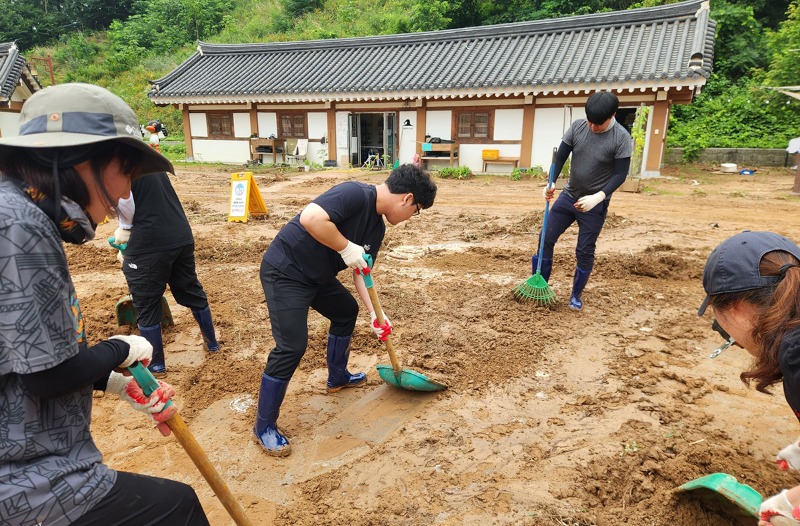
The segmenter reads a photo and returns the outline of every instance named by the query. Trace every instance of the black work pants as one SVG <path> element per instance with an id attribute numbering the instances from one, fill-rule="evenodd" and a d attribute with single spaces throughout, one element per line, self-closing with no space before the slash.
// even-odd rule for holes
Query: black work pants
<path id="1" fill-rule="evenodd" d="M 92 509 L 70 525 L 71 526 L 191 526 L 209 526 L 208 520 L 195 492 L 191 486 L 175 481 L 118 471 L 116 483 L 108 494 Z"/>
<path id="2" fill-rule="evenodd" d="M 358 313 L 358 304 L 351 294 L 338 280 L 334 279 L 324 285 L 313 286 L 302 283 L 289 277 L 262 260 L 260 271 L 260 278 L 266 299 L 275 347 L 270 352 L 264 372 L 268 375 L 277 379 L 290 380 L 306 350 L 308 341 L 308 312 L 311 307 L 330 321 L 329 334 L 346 337 L 352 336 Z"/>
<path id="3" fill-rule="evenodd" d="M 562 191 L 552 206 L 549 215 L 542 257 L 552 259 L 555 245 L 559 238 L 573 222 L 578 222 L 578 239 L 576 249 L 576 256 L 577 266 L 587 272 L 592 272 L 595 257 L 596 243 L 604 224 L 606 218 L 610 200 L 604 200 L 587 212 L 578 211 L 574 206 L 576 199 Z"/>
<path id="4" fill-rule="evenodd" d="M 161 299 L 168 285 L 176 302 L 194 311 L 201 310 L 208 306 L 207 298 L 196 274 L 194 252 L 194 243 L 173 249 L 143 254 L 126 255 L 123 264 L 123 270 L 138 318 L 137 322 L 139 326 L 148 327 L 161 324 L 162 316 Z"/>

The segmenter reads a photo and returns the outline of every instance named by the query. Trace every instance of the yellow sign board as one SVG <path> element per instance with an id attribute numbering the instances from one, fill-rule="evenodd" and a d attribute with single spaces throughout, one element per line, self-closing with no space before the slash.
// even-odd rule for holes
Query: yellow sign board
<path id="1" fill-rule="evenodd" d="M 250 215 L 267 215 L 268 211 L 263 199 L 251 172 L 242 172 L 231 174 L 231 185 L 230 204 L 228 222 L 246 222 Z"/>

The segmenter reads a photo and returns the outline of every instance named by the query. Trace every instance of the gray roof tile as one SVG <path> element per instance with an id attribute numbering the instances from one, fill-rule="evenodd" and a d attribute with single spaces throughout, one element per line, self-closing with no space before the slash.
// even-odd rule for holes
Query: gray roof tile
<path id="1" fill-rule="evenodd" d="M 0 43 L 0 101 L 5 101 L 9 99 L 14 92 L 26 65 L 26 61 L 20 54 L 15 42 Z"/>
<path id="2" fill-rule="evenodd" d="M 198 51 L 163 78 L 153 81 L 150 97 L 156 103 L 301 101 L 354 99 L 407 98 L 419 96 L 496 95 L 512 93 L 538 94 L 542 92 L 635 86 L 702 85 L 711 73 L 716 22 L 709 19 L 707 0 L 690 0 L 666 6 L 526 22 L 419 33 L 338 39 L 257 44 L 213 44 L 198 42 Z M 692 56 L 699 61 L 690 67 Z"/>

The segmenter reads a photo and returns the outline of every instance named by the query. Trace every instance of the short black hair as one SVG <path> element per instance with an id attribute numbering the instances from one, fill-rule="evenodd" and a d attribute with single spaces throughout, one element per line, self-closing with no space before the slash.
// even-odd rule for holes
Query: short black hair
<path id="1" fill-rule="evenodd" d="M 616 112 L 619 106 L 619 101 L 616 95 L 610 92 L 604 91 L 599 91 L 592 94 L 587 100 L 585 110 L 587 120 L 591 123 L 597 125 L 602 124 L 612 117 Z"/>
<path id="2" fill-rule="evenodd" d="M 412 193 L 414 197 L 414 203 L 419 205 L 424 209 L 430 208 L 433 205 L 437 191 L 437 187 L 428 174 L 421 169 L 417 165 L 410 163 L 401 165 L 393 170 L 385 182 L 389 190 L 393 194 L 399 194 Z"/>

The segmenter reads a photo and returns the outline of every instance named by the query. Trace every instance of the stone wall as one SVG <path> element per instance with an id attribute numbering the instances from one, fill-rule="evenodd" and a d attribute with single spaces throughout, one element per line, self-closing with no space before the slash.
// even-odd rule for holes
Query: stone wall
<path id="1" fill-rule="evenodd" d="M 700 151 L 696 162 L 710 164 L 735 163 L 741 168 L 764 166 L 791 166 L 795 164 L 793 157 L 784 149 L 733 148 L 708 148 Z M 666 153 L 664 160 L 664 164 L 679 164 L 683 162 L 683 148 L 669 148 Z"/>

